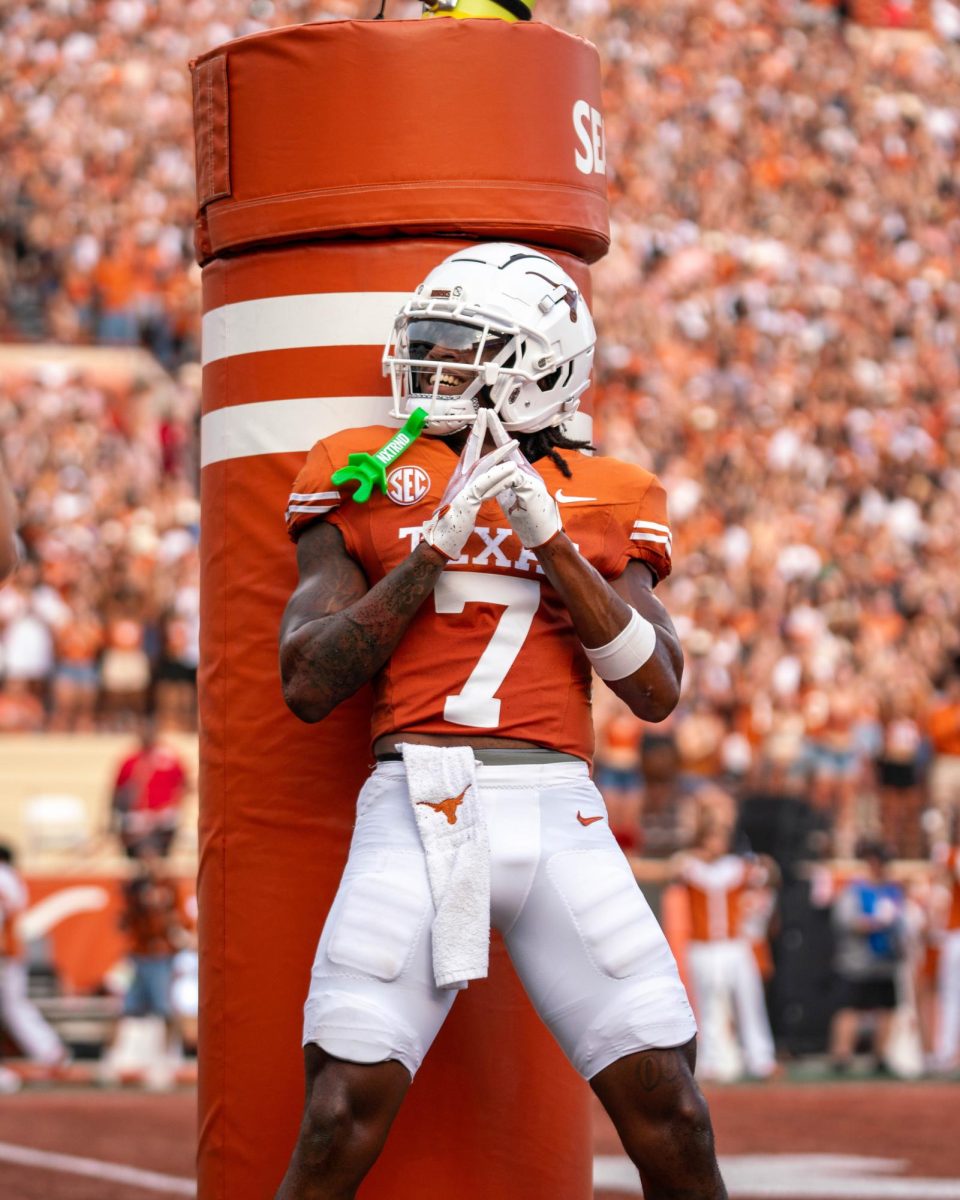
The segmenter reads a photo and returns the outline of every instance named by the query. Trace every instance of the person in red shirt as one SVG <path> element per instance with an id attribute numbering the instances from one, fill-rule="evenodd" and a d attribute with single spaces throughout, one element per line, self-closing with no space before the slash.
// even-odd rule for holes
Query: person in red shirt
<path id="1" fill-rule="evenodd" d="M 591 667 L 641 719 L 661 721 L 678 703 L 682 656 L 674 627 L 652 589 L 670 571 L 671 541 L 664 489 L 649 471 L 614 459 L 584 456 L 564 429 L 589 383 L 595 337 L 590 313 L 575 284 L 551 258 L 526 246 L 493 243 L 456 252 L 433 270 L 398 316 L 383 363 L 392 380 L 395 419 L 425 410 L 428 429 L 387 476 L 387 491 L 359 504 L 337 479 L 350 453 L 375 451 L 397 430 L 378 426 L 338 434 L 316 443 L 292 488 L 287 516 L 300 576 L 281 623 L 280 656 L 285 702 L 305 722 L 319 721 L 366 683 L 373 684 L 372 752 L 378 764 L 358 798 L 358 825 L 341 886 L 318 946 L 305 1010 L 304 1047 L 308 1097 L 299 1138 L 276 1200 L 343 1200 L 353 1196 L 378 1155 L 403 1097 L 462 985 L 485 975 L 490 924 L 500 927 L 523 985 L 564 1051 L 611 1115 L 648 1195 L 697 1195 L 698 1200 L 725 1200 L 706 1103 L 694 1080 L 696 1024 L 673 957 L 611 830 L 602 797 L 592 782 Z"/>
<path id="2" fill-rule="evenodd" d="M 142 723 L 139 748 L 121 762 L 115 781 L 111 809 L 111 823 L 129 857 L 138 858 L 145 848 L 151 848 L 162 857 L 167 855 L 177 830 L 181 804 L 189 781 L 183 763 L 174 751 L 156 741 L 156 731 L 152 721 Z"/>

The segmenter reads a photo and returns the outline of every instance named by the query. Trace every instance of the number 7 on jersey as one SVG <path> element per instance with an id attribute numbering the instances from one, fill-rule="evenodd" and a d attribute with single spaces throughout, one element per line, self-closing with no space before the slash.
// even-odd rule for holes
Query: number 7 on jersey
<path id="1" fill-rule="evenodd" d="M 540 602 L 540 584 L 536 581 L 476 572 L 443 572 L 433 589 L 437 614 L 460 614 L 468 603 L 486 603 L 505 607 L 488 643 L 460 693 L 447 696 L 444 707 L 444 719 L 450 723 L 478 728 L 496 728 L 500 721 L 501 702 L 495 695 L 515 661 L 529 632 Z"/>

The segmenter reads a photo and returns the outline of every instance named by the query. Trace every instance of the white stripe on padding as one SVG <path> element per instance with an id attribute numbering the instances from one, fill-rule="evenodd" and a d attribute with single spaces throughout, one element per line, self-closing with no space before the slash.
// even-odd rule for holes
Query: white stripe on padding
<path id="1" fill-rule="evenodd" d="M 201 421 L 201 467 L 233 459 L 273 453 L 307 452 L 316 441 L 346 429 L 379 424 L 393 424 L 389 415 L 392 400 L 386 396 L 352 396 L 348 397 L 315 397 L 266 401 L 223 408 L 206 414 Z M 589 441 L 592 434 L 592 416 L 577 412 L 566 426 L 566 432 L 572 439 Z"/>
<path id="2" fill-rule="evenodd" d="M 268 401 L 228 407 L 205 414 L 201 422 L 201 467 L 217 462 L 256 455 L 308 451 L 316 441 L 346 429 L 390 422 L 389 413 L 391 402 L 388 396 L 353 396 L 349 397 L 315 397 Z"/>
<path id="3" fill-rule="evenodd" d="M 101 911 L 109 906 L 110 894 L 104 886 L 78 885 L 65 887 L 44 898 L 20 915 L 18 925 L 20 935 L 29 942 L 47 934 L 52 929 L 68 918 L 84 912 Z"/>
<path id="4" fill-rule="evenodd" d="M 407 292 L 352 292 L 348 293 L 315 293 L 263 298 L 224 305 L 207 312 L 202 319 L 202 364 L 206 365 L 227 357 L 256 352 L 332 346 L 384 346 L 396 315 L 409 297 Z"/>
<path id="5" fill-rule="evenodd" d="M 670 530 L 668 526 L 654 522 L 637 520 L 633 523 L 635 529 L 646 529 L 669 534 Z"/>
<path id="6" fill-rule="evenodd" d="M 648 541 L 663 544 L 669 544 L 671 541 L 670 537 L 658 534 L 634 532 L 630 536 L 631 540 Z"/>
<path id="7" fill-rule="evenodd" d="M 31 1167 L 92 1178 L 173 1195 L 196 1197 L 196 1184 L 192 1179 L 168 1175 L 114 1163 L 39 1150 L 6 1143 L 0 1143 L 0 1161 Z"/>

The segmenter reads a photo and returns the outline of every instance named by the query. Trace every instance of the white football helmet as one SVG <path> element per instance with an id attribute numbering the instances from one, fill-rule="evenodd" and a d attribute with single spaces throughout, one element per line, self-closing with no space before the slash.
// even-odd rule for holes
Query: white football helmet
<path id="1" fill-rule="evenodd" d="M 455 432 L 472 423 L 481 405 L 481 389 L 488 389 L 489 401 L 508 431 L 532 432 L 561 424 L 575 412 L 590 380 L 596 335 L 589 309 L 573 280 L 547 255 L 525 246 L 508 243 L 489 243 L 455 252 L 433 269 L 399 312 L 384 351 L 383 371 L 390 376 L 393 396 L 392 416 L 403 421 L 419 406 L 428 412 L 427 428 L 439 436 Z"/>

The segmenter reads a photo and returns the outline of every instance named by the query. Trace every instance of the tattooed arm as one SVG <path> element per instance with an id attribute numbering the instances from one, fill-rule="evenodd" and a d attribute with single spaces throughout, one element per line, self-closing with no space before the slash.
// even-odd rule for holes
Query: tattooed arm
<path id="1" fill-rule="evenodd" d="M 328 522 L 318 522 L 303 533 L 297 544 L 299 582 L 286 607 L 280 629 L 280 663 L 284 697 L 289 708 L 305 722 L 318 722 L 375 675 L 395 648 L 425 599 L 430 595 L 447 559 L 425 542 L 370 590 L 360 566 L 347 554 L 339 531 Z"/>
<path id="2" fill-rule="evenodd" d="M 650 569 L 643 562 L 631 562 L 617 579 L 607 582 L 579 552 L 566 535 L 561 532 L 535 551 L 546 575 L 567 607 L 578 635 L 585 646 L 601 646 L 612 640 L 626 625 L 632 608 L 653 625 L 656 632 L 656 648 L 650 659 L 631 675 L 606 683 L 638 717 L 649 722 L 662 722 L 673 710 L 679 701 L 683 656 L 678 637 L 668 612 L 652 592 L 653 578 Z"/>

